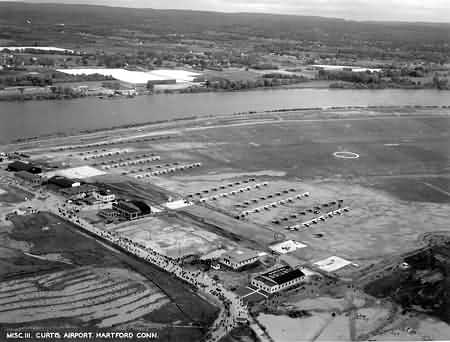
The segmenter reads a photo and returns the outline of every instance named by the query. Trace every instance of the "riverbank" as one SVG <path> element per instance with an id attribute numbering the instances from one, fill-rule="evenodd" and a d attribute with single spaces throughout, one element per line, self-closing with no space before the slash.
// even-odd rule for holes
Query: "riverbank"
<path id="1" fill-rule="evenodd" d="M 156 86 L 153 92 L 134 92 L 133 96 L 128 96 L 129 90 L 124 90 L 114 93 L 111 89 L 97 90 L 94 92 L 80 92 L 80 85 L 73 89 L 66 86 L 66 91 L 57 92 L 49 91 L 48 87 L 34 88 L 18 87 L 22 89 L 13 92 L 6 90 L 0 90 L 0 102 L 21 102 L 25 101 L 68 100 L 92 97 L 97 97 L 107 99 L 114 99 L 124 97 L 144 96 L 155 95 L 195 94 L 208 93 L 230 93 L 269 90 L 298 89 L 330 89 L 353 90 L 386 90 L 390 89 L 403 90 L 428 90 L 449 91 L 450 88 L 438 89 L 431 87 L 419 85 L 388 84 L 382 85 L 370 85 L 359 83 L 343 82 L 339 82 L 324 80 L 312 80 L 310 81 L 288 84 L 269 86 L 262 86 L 251 88 L 228 89 L 205 87 L 193 87 L 174 89 Z"/>
<path id="2" fill-rule="evenodd" d="M 91 97 L 96 97 L 104 99 L 116 99 L 122 97 L 129 97 L 131 96 L 115 94 L 114 95 L 109 92 L 82 93 L 73 91 L 69 93 L 54 93 L 44 88 L 24 88 L 20 91 L 18 90 L 13 92 L 5 90 L 0 90 L 0 102 L 12 102 L 35 101 L 55 100 L 59 101 L 64 100 L 70 100 Z M 262 87 L 242 89 L 219 89 L 200 87 L 179 89 L 161 88 L 155 87 L 154 93 L 136 93 L 136 96 L 166 95 L 185 94 L 214 93 L 228 93 L 243 92 L 263 90 L 298 89 L 326 89 L 331 88 L 332 82 L 326 81 L 311 81 L 309 82 L 299 83 L 269 87 Z M 355 87 L 346 89 L 359 89 Z"/>
<path id="3" fill-rule="evenodd" d="M 15 144 L 18 143 L 29 143 L 40 139 L 59 138 L 69 137 L 84 134 L 92 134 L 106 132 L 111 132 L 117 130 L 129 129 L 145 127 L 151 126 L 157 129 L 159 125 L 169 124 L 173 123 L 173 124 L 211 118 L 212 117 L 218 118 L 219 116 L 210 115 L 208 116 L 191 116 L 180 118 L 132 124 L 128 124 L 104 128 L 81 130 L 77 132 L 72 132 L 69 134 L 61 132 L 50 134 L 17 139 L 7 143 Z M 404 110 L 437 109 L 445 109 L 450 108 L 450 105 L 438 106 L 431 105 L 429 106 L 422 106 L 418 105 L 412 106 L 407 105 L 403 106 L 346 106 L 342 107 L 338 106 L 326 107 L 296 108 L 283 108 L 258 112 L 254 111 L 240 112 L 222 116 L 220 117 L 229 117 L 264 114 L 270 114 L 292 112 L 328 111 L 329 110 L 337 111 L 356 110 L 362 110 L 366 109 L 375 110 Z"/>

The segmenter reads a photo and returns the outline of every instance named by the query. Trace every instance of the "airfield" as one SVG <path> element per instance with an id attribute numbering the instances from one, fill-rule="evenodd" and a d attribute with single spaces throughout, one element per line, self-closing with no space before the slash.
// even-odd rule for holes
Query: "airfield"
<path id="1" fill-rule="evenodd" d="M 74 174 L 85 180 L 113 186 L 116 191 L 133 189 L 136 194 L 158 206 L 168 199 L 186 199 L 193 204 L 176 210 L 219 223 L 222 230 L 211 231 L 228 238 L 241 237 L 263 248 L 283 239 L 291 239 L 308 245 L 293 254 L 302 262 L 315 262 L 332 255 L 341 256 L 362 267 L 377 261 L 383 256 L 403 252 L 415 247 L 417 237 L 422 233 L 446 229 L 448 204 L 450 198 L 448 150 L 450 139 L 448 109 L 391 108 L 385 109 L 317 110 L 232 116 L 152 125 L 98 132 L 77 136 L 42 140 L 32 144 L 23 144 L 18 148 L 30 154 L 32 158 L 51 165 L 64 165 L 63 170 L 51 172 L 66 175 Z M 169 219 L 154 218 L 150 225 L 157 227 L 183 226 L 183 222 L 172 224 Z M 180 241 L 199 234 L 188 225 Z M 349 209 L 338 214 L 328 215 L 341 208 Z M 307 227 L 302 225 L 324 215 Z M 344 152 L 343 157 L 335 152 Z"/>
<path id="2" fill-rule="evenodd" d="M 156 210 L 154 215 L 129 223 L 120 222 L 106 223 L 88 209 L 79 215 L 99 227 L 150 247 L 171 258 L 204 257 L 216 252 L 244 246 L 266 254 L 265 264 L 284 263 L 296 266 L 302 265 L 331 276 L 352 280 L 389 258 L 394 258 L 423 246 L 422 234 L 447 230 L 450 199 L 449 129 L 450 119 L 448 108 L 409 108 L 337 108 L 259 113 L 200 118 L 93 132 L 75 136 L 53 137 L 6 146 L 6 150 L 22 152 L 49 168 L 52 174 L 75 175 L 84 181 L 111 189 L 121 197 L 144 199 Z M 368 315 L 389 316 L 390 304 L 376 303 L 360 294 L 372 307 L 355 307 Z M 248 272 L 231 280 L 229 288 L 246 285 Z M 361 336 L 368 338 L 373 328 L 361 321 Z M 171 301 L 164 293 L 154 301 L 161 304 L 160 311 Z M 8 185 L 0 184 L 0 199 L 8 194 Z M 319 319 L 319 330 L 332 321 L 327 317 Z M 88 268 L 83 275 L 94 279 L 96 269 Z M 221 279 L 228 278 L 226 272 L 212 271 Z M 273 317 L 267 315 L 260 317 L 268 326 Z M 286 241 L 292 242 L 282 248 L 278 245 Z M 323 335 L 323 339 L 332 339 L 333 335 Z M 349 337 L 346 331 L 340 338 Z"/>

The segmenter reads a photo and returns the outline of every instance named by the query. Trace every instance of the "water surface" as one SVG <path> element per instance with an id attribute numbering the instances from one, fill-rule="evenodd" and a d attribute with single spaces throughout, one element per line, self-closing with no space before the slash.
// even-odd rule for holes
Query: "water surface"
<path id="1" fill-rule="evenodd" d="M 238 112 L 267 110 L 283 108 L 294 108 L 332 106 L 365 105 L 450 105 L 450 93 L 445 91 L 429 90 L 355 90 L 333 89 L 277 89 L 273 90 L 258 90 L 242 92 L 209 93 L 191 94 L 179 94 L 140 96 L 133 99 L 124 98 L 112 99 L 99 99 L 94 97 L 70 100 L 10 102 L 0 102 L 0 142 L 19 138 L 30 137 L 60 132 L 76 132 L 80 130 L 104 128 L 128 124 L 143 123 L 189 116 L 229 114 Z"/>

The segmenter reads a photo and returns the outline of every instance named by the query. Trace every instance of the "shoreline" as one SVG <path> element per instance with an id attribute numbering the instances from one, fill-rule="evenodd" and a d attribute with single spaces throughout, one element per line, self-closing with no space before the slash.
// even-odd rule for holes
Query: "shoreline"
<path id="1" fill-rule="evenodd" d="M 133 96 L 143 96 L 166 95 L 189 94 L 222 93 L 227 93 L 246 92 L 268 90 L 305 89 L 306 90 L 311 89 L 346 90 L 366 90 L 370 91 L 385 90 L 407 90 L 405 91 L 424 90 L 450 91 L 450 89 L 441 89 L 426 87 L 405 87 L 399 86 L 372 88 L 361 86 L 357 83 L 351 83 L 341 87 L 333 87 L 332 81 L 314 80 L 313 81 L 303 82 L 286 85 L 259 87 L 244 89 L 225 89 L 203 88 L 193 88 L 193 91 L 188 91 L 188 88 L 174 90 L 166 89 L 156 89 L 153 94 L 144 93 Z M 79 95 L 75 96 L 48 94 L 23 94 L 7 95 L 9 96 L 2 95 L 0 89 L 0 105 L 2 102 L 11 103 L 34 101 L 63 101 L 104 96 L 106 100 L 110 100 L 126 98 L 129 97 L 125 95 L 115 96 L 108 98 L 108 95 Z"/>
<path id="2" fill-rule="evenodd" d="M 386 105 L 384 106 L 374 105 L 361 106 L 358 105 L 354 106 L 334 106 L 312 107 L 305 107 L 283 108 L 261 111 L 254 111 L 238 112 L 216 115 L 193 115 L 172 119 L 151 121 L 140 123 L 133 123 L 94 129 L 82 130 L 67 132 L 62 131 L 30 137 L 15 139 L 3 142 L 3 145 L 30 143 L 41 139 L 62 138 L 67 138 L 85 134 L 92 134 L 96 133 L 107 132 L 124 129 L 128 129 L 174 123 L 182 121 L 192 121 L 211 118 L 230 118 L 238 116 L 247 115 L 269 114 L 289 112 L 325 111 L 330 110 L 358 110 L 369 109 L 373 110 L 394 109 L 446 109 L 450 108 L 450 105 Z"/>

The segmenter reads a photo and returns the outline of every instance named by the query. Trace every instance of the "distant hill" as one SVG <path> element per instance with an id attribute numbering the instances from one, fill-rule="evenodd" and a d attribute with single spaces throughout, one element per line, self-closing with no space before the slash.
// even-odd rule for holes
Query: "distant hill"
<path id="1" fill-rule="evenodd" d="M 378 42 L 380 46 L 393 47 L 403 45 L 413 48 L 416 44 L 422 46 L 439 46 L 448 48 L 450 43 L 450 24 L 403 23 L 385 22 L 362 22 L 316 17 L 242 13 L 228 13 L 170 10 L 139 9 L 84 5 L 23 3 L 17 2 L 0 2 L 0 39 L 20 40 L 24 42 L 43 39 L 51 42 L 62 38 L 55 33 L 61 28 L 55 29 L 58 24 L 64 24 L 66 32 L 82 32 L 101 36 L 128 31 L 143 32 L 159 35 L 172 33 L 183 34 L 199 34 L 206 33 L 219 36 L 225 34 L 232 35 L 233 39 L 245 39 L 251 36 L 288 40 L 319 41 L 329 44 L 347 41 L 359 41 Z M 26 24 L 27 19 L 31 20 L 32 24 Z M 69 33 L 64 39 L 70 39 Z"/>

